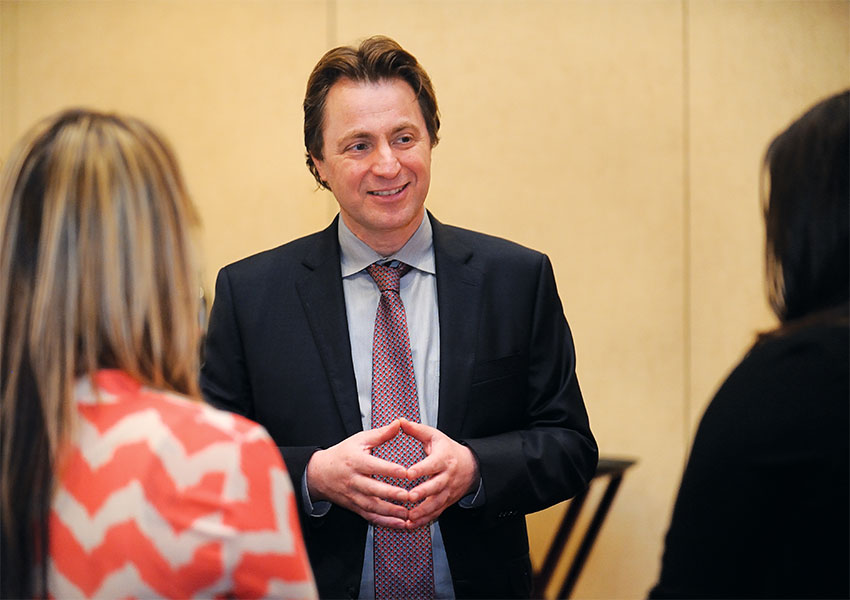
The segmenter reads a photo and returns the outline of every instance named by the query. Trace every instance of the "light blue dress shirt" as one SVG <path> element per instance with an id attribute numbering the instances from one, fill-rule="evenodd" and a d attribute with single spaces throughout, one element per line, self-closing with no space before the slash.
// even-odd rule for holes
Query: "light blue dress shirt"
<path id="1" fill-rule="evenodd" d="M 436 428 L 439 408 L 440 334 L 432 227 L 426 215 L 418 229 L 399 251 L 388 257 L 381 256 L 353 234 L 340 217 L 338 224 L 338 236 L 341 252 L 341 270 L 352 357 L 363 429 L 371 429 L 372 350 L 375 318 L 380 297 L 379 289 L 365 268 L 375 262 L 401 261 L 413 267 L 400 281 L 400 296 L 405 307 L 414 368 L 421 422 Z M 438 523 L 432 523 L 431 529 L 436 598 L 455 600 L 450 569 Z M 373 525 L 368 528 L 359 598 L 366 599 L 375 597 Z M 326 501 L 311 502 L 305 472 L 301 487 L 302 498 L 311 517 L 320 517 L 327 515 L 332 505 Z M 480 481 L 477 491 L 461 499 L 459 505 L 464 508 L 480 507 L 486 501 L 483 487 Z"/>
<path id="2" fill-rule="evenodd" d="M 438 412 L 440 360 L 439 339 L 439 322 L 434 255 L 430 220 L 426 217 L 413 235 L 399 251 L 388 257 L 381 256 L 354 235 L 340 217 L 339 222 L 339 239 L 341 251 L 341 268 L 352 357 L 357 387 L 361 419 L 364 430 L 371 429 L 372 352 L 375 316 L 380 298 L 378 287 L 364 268 L 377 261 L 398 260 L 413 267 L 400 281 L 400 295 L 405 308 L 411 346 L 421 422 L 436 428 Z M 438 523 L 433 523 L 431 529 L 436 597 L 453 599 L 454 595 L 450 571 Z M 373 539 L 373 526 L 368 529 L 360 591 L 360 598 L 375 598 Z"/>
<path id="3" fill-rule="evenodd" d="M 434 253 L 430 220 L 426 218 L 405 245 L 391 257 L 382 257 L 352 233 L 340 217 L 338 232 L 341 250 L 341 269 L 353 364 L 356 379 L 361 419 L 364 430 L 371 428 L 372 355 L 375 318 L 381 293 L 372 278 L 364 269 L 373 263 L 397 260 L 413 267 L 400 281 L 400 294 L 406 313 L 421 420 L 426 425 L 436 427 L 438 414 L 440 359 L 439 340 L 440 336 Z"/>

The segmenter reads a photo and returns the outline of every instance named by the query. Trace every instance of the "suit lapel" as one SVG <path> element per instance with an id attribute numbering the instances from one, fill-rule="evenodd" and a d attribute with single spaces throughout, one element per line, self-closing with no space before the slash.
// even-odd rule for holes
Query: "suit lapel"
<path id="1" fill-rule="evenodd" d="M 321 233 L 313 250 L 303 258 L 304 273 L 296 284 L 297 289 L 324 366 L 325 372 L 347 434 L 351 435 L 362 430 L 355 378 L 353 370 L 340 267 L 340 258 L 337 233 L 337 218 Z"/>
<path id="2" fill-rule="evenodd" d="M 458 437 L 462 430 L 475 357 L 476 342 L 479 324 L 482 273 L 473 266 L 473 251 L 459 239 L 453 228 L 444 226 L 429 214 L 432 222 L 436 269 L 439 317 L 440 321 L 440 371 L 438 428 L 451 437 Z"/>
<path id="3" fill-rule="evenodd" d="M 457 437 L 462 430 L 475 357 L 474 353 L 479 324 L 482 273 L 474 267 L 472 250 L 458 238 L 452 228 L 444 226 L 429 213 L 433 229 L 440 328 L 440 371 L 438 427 L 449 436 Z M 325 372 L 347 435 L 361 431 L 362 427 L 352 362 L 340 268 L 340 259 L 337 234 L 337 217 L 332 224 L 321 233 L 314 248 L 303 260 L 304 273 L 296 284 L 297 289 L 324 366 Z"/>

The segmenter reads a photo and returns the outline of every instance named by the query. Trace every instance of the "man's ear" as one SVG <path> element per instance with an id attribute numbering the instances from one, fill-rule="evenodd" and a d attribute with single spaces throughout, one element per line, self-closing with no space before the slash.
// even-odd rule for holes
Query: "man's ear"
<path id="1" fill-rule="evenodd" d="M 313 153 L 310 153 L 310 156 L 322 180 L 325 181 L 327 180 L 324 161 L 315 156 Z"/>

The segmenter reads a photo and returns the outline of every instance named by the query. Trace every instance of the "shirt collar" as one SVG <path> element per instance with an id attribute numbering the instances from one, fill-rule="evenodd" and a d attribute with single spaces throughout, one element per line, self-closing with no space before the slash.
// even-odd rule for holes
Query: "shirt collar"
<path id="1" fill-rule="evenodd" d="M 355 236 L 345 224 L 341 216 L 338 220 L 338 236 L 341 253 L 341 269 L 343 278 L 350 276 L 361 271 L 374 262 L 386 260 L 398 260 L 418 270 L 435 275 L 435 262 L 433 248 L 433 235 L 430 220 L 425 213 L 421 224 L 404 246 L 395 253 L 387 257 L 381 256 L 360 239 Z"/>

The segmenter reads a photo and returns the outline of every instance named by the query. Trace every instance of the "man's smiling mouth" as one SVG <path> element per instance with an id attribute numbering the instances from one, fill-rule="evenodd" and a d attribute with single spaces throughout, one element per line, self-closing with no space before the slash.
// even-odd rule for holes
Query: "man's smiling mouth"
<path id="1" fill-rule="evenodd" d="M 367 193 L 377 196 L 388 196 L 396 194 L 400 192 L 407 187 L 410 183 L 407 183 L 402 186 L 390 190 L 376 191 L 371 191 Z"/>

